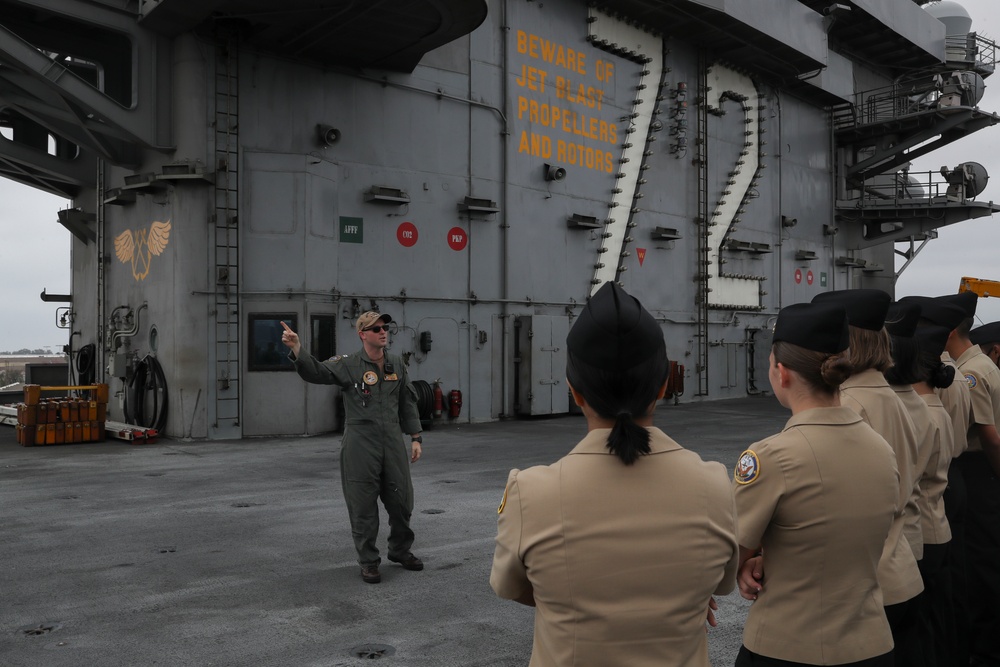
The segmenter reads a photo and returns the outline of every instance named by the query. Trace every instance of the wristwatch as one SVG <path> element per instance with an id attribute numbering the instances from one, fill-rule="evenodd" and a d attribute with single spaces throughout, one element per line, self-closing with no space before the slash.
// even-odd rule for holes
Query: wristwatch
<path id="1" fill-rule="evenodd" d="M 422 444 L 422 437 L 421 435 L 411 436 L 411 441 L 413 442 L 417 442 L 418 444 Z"/>

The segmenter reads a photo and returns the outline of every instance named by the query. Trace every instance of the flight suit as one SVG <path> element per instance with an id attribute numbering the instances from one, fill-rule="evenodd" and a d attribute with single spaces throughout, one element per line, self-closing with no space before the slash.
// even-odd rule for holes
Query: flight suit
<path id="1" fill-rule="evenodd" d="M 901 499 L 895 454 L 886 441 L 849 408 L 839 406 L 804 410 L 792 416 L 780 433 L 752 445 L 740 458 L 734 478 L 740 545 L 747 549 L 763 548 L 763 589 L 750 608 L 743 635 L 744 646 L 755 654 L 796 663 L 833 665 L 853 663 L 888 654 L 894 648 L 878 577 L 878 566 L 891 529 L 901 515 L 896 508 Z"/>
<path id="2" fill-rule="evenodd" d="M 631 667 L 709 667 L 705 621 L 710 596 L 733 590 L 738 559 L 733 497 L 725 468 L 681 447 L 658 428 L 649 427 L 651 452 L 627 467 L 606 447 L 610 429 L 594 429 L 566 456 L 552 465 L 511 471 L 498 515 L 498 530 L 490 584 L 499 597 L 513 600 L 533 591 L 536 606 L 531 667 L 627 665 Z"/>
<path id="3" fill-rule="evenodd" d="M 1000 649 L 996 639 L 1000 632 L 1000 619 L 995 603 L 1000 595 L 1000 495 L 1000 480 L 983 452 L 976 429 L 972 427 L 969 432 L 968 448 L 959 459 L 968 497 L 965 542 L 968 584 L 967 597 L 970 617 L 972 654 L 989 660 L 985 664 L 1000 665 Z M 972 345 L 956 361 L 962 375 L 956 377 L 956 383 L 965 380 L 969 388 L 973 415 L 973 424 L 996 424 L 1000 413 L 1000 370 L 978 345 Z"/>
<path id="4" fill-rule="evenodd" d="M 410 451 L 401 437 L 402 433 L 419 433 L 421 428 L 415 392 L 409 382 L 406 367 L 400 357 L 386 353 L 383 370 L 362 350 L 354 354 L 339 356 L 320 362 L 304 351 L 295 360 L 295 369 L 307 382 L 339 385 L 343 391 L 346 421 L 340 456 L 342 487 L 350 518 L 353 537 L 361 566 L 381 563 L 376 542 L 379 525 L 378 498 L 382 501 L 389 518 L 388 553 L 390 557 L 402 557 L 409 551 L 415 537 L 409 526 L 413 505 L 413 491 L 410 473 Z"/>

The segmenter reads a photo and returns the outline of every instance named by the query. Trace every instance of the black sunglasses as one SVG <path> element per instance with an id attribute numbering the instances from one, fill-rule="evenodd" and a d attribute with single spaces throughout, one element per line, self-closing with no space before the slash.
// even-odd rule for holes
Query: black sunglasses
<path id="1" fill-rule="evenodd" d="M 389 332 L 389 325 L 382 325 L 380 326 L 376 326 L 364 329 L 364 331 L 368 331 L 376 333 L 379 333 L 383 331 Z"/>

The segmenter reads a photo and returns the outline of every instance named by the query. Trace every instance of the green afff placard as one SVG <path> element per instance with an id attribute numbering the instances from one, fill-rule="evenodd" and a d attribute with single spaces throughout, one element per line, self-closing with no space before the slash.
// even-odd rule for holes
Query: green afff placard
<path id="1" fill-rule="evenodd" d="M 340 241 L 346 243 L 363 243 L 363 218 L 351 217 L 346 217 L 342 216 L 340 219 Z"/>

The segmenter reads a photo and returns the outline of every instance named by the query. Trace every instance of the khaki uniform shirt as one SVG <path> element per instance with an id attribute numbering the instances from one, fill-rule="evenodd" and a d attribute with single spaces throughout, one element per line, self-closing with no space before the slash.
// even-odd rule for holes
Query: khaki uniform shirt
<path id="1" fill-rule="evenodd" d="M 910 385 L 890 385 L 904 406 L 913 423 L 917 440 L 916 458 L 913 462 L 913 471 L 914 485 L 911 496 L 912 502 L 908 503 L 904 512 L 905 519 L 904 532 L 915 558 L 919 561 L 923 556 L 923 532 L 921 520 L 922 512 L 926 509 L 921 504 L 929 479 L 935 475 L 940 455 L 940 441 L 931 424 L 930 412 L 928 406 Z"/>
<path id="2" fill-rule="evenodd" d="M 951 455 L 952 459 L 956 458 L 967 449 L 968 443 L 967 436 L 971 420 L 971 399 L 968 385 L 954 360 L 946 350 L 942 354 L 941 361 L 955 369 L 955 379 L 949 387 L 935 389 L 952 420 L 954 437 L 954 449 Z"/>
<path id="3" fill-rule="evenodd" d="M 709 667 L 705 621 L 710 596 L 733 590 L 738 559 L 733 496 L 725 467 L 686 450 L 657 428 L 649 428 L 651 452 L 627 467 L 605 447 L 610 429 L 594 429 L 565 457 L 551 465 L 511 471 L 498 516 L 498 531 L 490 582 L 498 596 L 512 600 L 533 591 L 536 606 L 531 667 L 568 666 Z"/>
<path id="4" fill-rule="evenodd" d="M 914 462 L 917 457 L 916 437 L 912 422 L 903 405 L 879 371 L 869 369 L 853 375 L 841 385 L 841 404 L 851 408 L 888 442 L 895 453 L 898 473 L 898 494 L 895 519 L 889 533 L 879 565 L 879 580 L 886 606 L 893 605 L 912 599 L 923 590 L 923 583 L 913 552 L 903 533 L 905 507 L 910 502 L 915 508 L 914 481 Z"/>
<path id="5" fill-rule="evenodd" d="M 740 544 L 745 548 L 763 547 L 764 578 L 762 590 L 750 609 L 743 636 L 747 649 L 766 657 L 806 664 L 847 664 L 890 652 L 893 644 L 878 580 L 878 565 L 896 512 L 898 480 L 895 456 L 888 443 L 847 406 L 807 409 L 791 417 L 781 433 L 754 444 L 740 457 L 735 484 Z"/>
<path id="6" fill-rule="evenodd" d="M 920 397 L 928 407 L 931 423 L 930 428 L 934 432 L 937 445 L 936 465 L 929 475 L 921 480 L 921 495 L 920 504 L 923 539 L 925 544 L 944 544 L 950 541 L 952 536 L 950 525 L 946 517 L 943 495 L 948 483 L 948 473 L 954 449 L 954 439 L 952 420 L 939 396 L 935 394 L 921 394 Z"/>
<path id="7" fill-rule="evenodd" d="M 977 429 L 971 428 L 972 424 L 996 425 L 996 420 L 1000 413 L 1000 370 L 990 358 L 984 354 L 978 345 L 973 345 L 961 355 L 956 361 L 969 389 L 972 408 L 972 423 L 968 432 L 968 451 L 982 451 Z M 955 381 L 959 381 L 963 378 L 957 376 Z"/>

